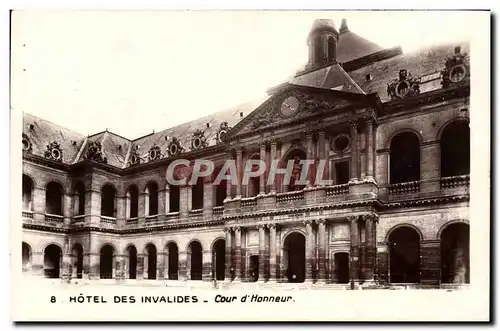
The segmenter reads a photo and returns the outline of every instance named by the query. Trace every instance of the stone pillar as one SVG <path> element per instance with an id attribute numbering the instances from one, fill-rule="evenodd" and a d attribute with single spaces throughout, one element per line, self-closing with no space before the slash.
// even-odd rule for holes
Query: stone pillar
<path id="1" fill-rule="evenodd" d="M 374 158 L 373 139 L 373 119 L 369 117 L 366 121 L 366 149 L 365 147 L 366 153 L 366 177 L 369 181 L 374 179 L 373 167 L 374 163 L 373 156 Z"/>
<path id="2" fill-rule="evenodd" d="M 232 186 L 233 184 L 231 179 L 226 179 L 226 199 L 232 199 Z M 228 160 L 232 160 L 233 158 L 232 153 L 228 153 L 227 158 Z M 231 174 L 231 178 L 233 178 L 235 177 L 234 174 Z"/>
<path id="3" fill-rule="evenodd" d="M 429 144 L 425 144 L 421 145 L 420 154 L 420 165 L 421 163 L 420 172 L 420 192 L 435 192 L 440 190 L 440 180 L 436 180 L 440 177 L 440 162 L 441 158 L 440 151 L 440 145 L 438 141 Z"/>
<path id="4" fill-rule="evenodd" d="M 130 192 L 128 192 L 126 193 L 125 208 L 125 219 L 127 220 L 131 218 L 131 196 Z"/>
<path id="5" fill-rule="evenodd" d="M 63 196 L 63 218 L 64 224 L 65 226 L 69 226 L 71 222 L 72 211 L 73 211 L 71 200 L 71 195 L 64 193 Z"/>
<path id="6" fill-rule="evenodd" d="M 424 241 L 420 241 L 420 263 L 421 281 L 422 285 L 434 286 L 438 286 L 441 281 L 441 242 L 437 240 L 428 240 Z"/>
<path id="7" fill-rule="evenodd" d="M 306 220 L 304 222 L 306 229 L 306 244 L 305 261 L 306 265 L 305 272 L 305 276 L 306 282 L 312 282 L 313 278 L 314 257 L 315 249 L 314 239 L 313 235 L 312 226 L 312 221 Z"/>
<path id="8" fill-rule="evenodd" d="M 376 268 L 375 273 L 376 281 L 380 284 L 385 284 L 389 282 L 389 278 L 388 274 L 389 266 L 388 245 L 386 243 L 382 243 L 377 246 L 376 257 Z"/>
<path id="9" fill-rule="evenodd" d="M 162 253 L 163 263 L 163 270 L 164 278 L 165 280 L 169 279 L 169 252 L 168 247 L 165 247 L 165 251 Z"/>
<path id="10" fill-rule="evenodd" d="M 209 281 L 211 280 L 212 272 L 212 253 L 210 250 L 206 250 L 202 252 L 203 256 L 202 261 L 203 261 L 202 268 L 202 280 L 205 281 Z"/>
<path id="11" fill-rule="evenodd" d="M 213 201 L 214 197 L 213 192 L 213 187 L 212 183 L 207 179 L 209 178 L 205 178 L 203 186 L 203 218 L 206 220 L 210 220 L 212 219 L 213 211 Z"/>
<path id="12" fill-rule="evenodd" d="M 145 216 L 147 215 L 148 210 L 147 206 L 148 204 L 148 195 L 145 193 L 147 192 L 141 192 L 139 195 L 138 214 L 138 220 L 139 224 L 144 224 L 145 220 Z"/>
<path id="13" fill-rule="evenodd" d="M 327 277 L 326 276 L 326 223 L 324 219 L 317 220 L 318 228 L 318 243 L 319 241 L 318 248 L 319 248 L 318 253 L 318 257 L 319 261 L 318 266 L 319 272 L 318 277 L 318 281 L 325 282 Z"/>
<path id="14" fill-rule="evenodd" d="M 236 198 L 241 198 L 241 189 L 242 169 L 242 150 L 240 146 L 236 151 L 236 159 L 237 179 L 237 187 Z"/>
<path id="15" fill-rule="evenodd" d="M 325 147 L 324 149 L 325 143 L 325 132 L 323 131 L 319 131 L 318 136 L 318 167 L 320 161 L 325 160 Z M 327 179 L 325 175 L 326 169 L 328 168 L 328 164 L 326 167 L 325 165 L 325 169 L 321 175 L 320 173 L 320 178 L 316 178 L 316 182 Z M 322 187 L 325 184 L 321 184 Z"/>
<path id="16" fill-rule="evenodd" d="M 188 190 L 188 186 L 180 186 L 179 189 L 179 212 L 180 210 L 179 217 L 182 219 L 186 219 L 188 216 L 188 212 L 191 208 L 190 203 L 191 199 L 190 195 L 190 191 Z"/>
<path id="17" fill-rule="evenodd" d="M 137 256 L 136 272 L 136 276 L 138 280 L 143 280 L 144 278 L 145 271 L 146 267 L 145 268 L 146 262 L 146 258 L 145 254 L 141 253 L 138 253 Z"/>
<path id="18" fill-rule="evenodd" d="M 374 281 L 375 256 L 376 252 L 375 243 L 375 234 L 376 220 L 376 216 L 372 214 L 362 215 L 365 222 L 366 239 L 365 240 L 366 244 L 365 253 L 365 269 L 364 267 L 365 272 L 364 276 L 365 280 L 370 281 Z"/>
<path id="19" fill-rule="evenodd" d="M 164 263 L 165 259 L 164 258 L 164 252 L 158 251 L 157 250 L 156 269 L 156 279 L 160 280 L 164 280 L 165 278 L 164 269 L 165 271 Z"/>
<path id="20" fill-rule="evenodd" d="M 264 282 L 265 280 L 265 225 L 261 224 L 257 225 L 257 226 L 259 234 L 259 270 L 258 281 L 260 282 Z"/>
<path id="21" fill-rule="evenodd" d="M 354 182 L 357 181 L 358 177 L 358 134 L 357 123 L 355 122 L 350 122 L 351 134 L 351 176 L 350 180 Z"/>
<path id="22" fill-rule="evenodd" d="M 351 261 L 350 266 L 351 276 L 350 274 L 351 281 L 357 282 L 359 279 L 359 270 L 360 236 L 359 232 L 358 223 L 359 216 L 348 216 L 347 218 L 350 224 L 350 239 L 351 243 L 350 248 L 350 259 Z"/>
<path id="23" fill-rule="evenodd" d="M 271 142 L 271 146 L 270 153 L 271 153 L 270 158 L 270 164 L 277 159 L 277 144 L 276 140 L 273 139 Z M 279 183 L 277 179 L 278 178 L 274 178 L 274 181 L 272 185 L 271 184 L 269 189 L 271 194 L 276 194 L 277 192 L 278 187 Z"/>
<path id="24" fill-rule="evenodd" d="M 325 179 L 327 180 L 331 180 L 331 174 L 330 170 L 331 170 L 330 151 L 330 142 L 328 138 L 329 137 L 325 137 L 324 146 L 323 145 L 324 151 L 324 156 L 327 163 L 327 165 L 325 171 Z M 322 147 L 321 145 L 320 148 Z"/>
<path id="25" fill-rule="evenodd" d="M 167 184 L 165 184 L 164 199 L 164 203 L 165 209 L 164 207 L 165 213 L 170 213 L 170 186 L 167 182 Z"/>
<path id="26" fill-rule="evenodd" d="M 224 229 L 225 235 L 225 279 L 226 281 L 230 281 L 232 277 L 231 272 L 231 268 L 232 262 L 231 264 L 232 250 L 231 236 L 232 238 L 231 231 L 231 227 L 230 229 L 229 227 Z"/>
<path id="27" fill-rule="evenodd" d="M 94 187 L 96 185 L 89 185 L 86 191 L 85 202 L 85 225 L 92 225 L 94 226 L 100 223 L 101 199 L 101 193 L 98 188 Z M 45 202 L 44 205 L 45 207 Z"/>
<path id="28" fill-rule="evenodd" d="M 314 159 L 313 140 L 313 133 L 311 132 L 307 132 L 306 136 L 307 144 L 307 159 L 311 160 Z M 312 185 L 312 179 L 313 169 L 310 165 L 307 175 L 307 183 L 306 187 L 310 188 Z"/>
<path id="29" fill-rule="evenodd" d="M 165 188 L 169 185 L 164 185 L 163 187 L 161 186 L 159 187 L 158 192 L 158 215 L 163 215 L 168 211 L 165 197 L 167 193 L 166 192 L 167 189 Z"/>
<path id="30" fill-rule="evenodd" d="M 242 276 L 241 273 L 241 227 L 237 226 L 232 229 L 234 229 L 235 241 L 235 277 L 234 281 L 240 281 Z"/>
<path id="31" fill-rule="evenodd" d="M 181 280 L 188 280 L 190 277 L 190 271 L 188 267 L 188 263 L 189 257 L 187 252 L 185 251 L 179 251 L 178 254 L 179 261 L 178 262 L 178 279 Z"/>
<path id="32" fill-rule="evenodd" d="M 266 176 L 265 171 L 264 173 L 260 175 L 260 182 L 259 195 L 264 195 L 265 193 L 265 186 Z M 266 160 L 266 146 L 265 142 L 261 142 L 260 147 L 260 160 L 264 162 L 265 164 Z"/>
<path id="33" fill-rule="evenodd" d="M 149 189 L 147 186 L 144 191 L 144 216 L 150 216 L 150 194 Z"/>
<path id="34" fill-rule="evenodd" d="M 276 236 L 276 227 L 277 225 L 273 223 L 274 224 L 268 224 L 270 240 L 270 259 L 269 257 L 270 273 L 269 280 L 270 282 L 274 282 L 276 281 L 278 277 L 277 272 L 277 262 L 276 255 L 277 257 Z"/>

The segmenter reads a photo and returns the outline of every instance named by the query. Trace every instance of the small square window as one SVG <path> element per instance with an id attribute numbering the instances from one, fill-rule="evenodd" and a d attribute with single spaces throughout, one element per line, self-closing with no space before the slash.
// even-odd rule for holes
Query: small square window
<path id="1" fill-rule="evenodd" d="M 365 77 L 366 82 L 367 81 L 371 81 L 373 77 L 372 76 L 371 74 L 366 74 Z"/>

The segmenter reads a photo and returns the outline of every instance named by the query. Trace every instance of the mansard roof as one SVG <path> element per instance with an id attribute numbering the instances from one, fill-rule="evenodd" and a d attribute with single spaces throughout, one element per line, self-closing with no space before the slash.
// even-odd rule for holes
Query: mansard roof
<path id="1" fill-rule="evenodd" d="M 341 63 L 345 63 L 383 50 L 383 47 L 364 38 L 349 30 L 347 25 L 347 21 L 343 18 L 339 33 L 339 37 L 337 47 L 337 61 Z"/>
<path id="2" fill-rule="evenodd" d="M 290 82 L 291 84 L 314 87 L 360 94 L 366 94 L 344 70 L 339 64 L 335 63 L 333 65 L 326 67 L 294 77 Z"/>

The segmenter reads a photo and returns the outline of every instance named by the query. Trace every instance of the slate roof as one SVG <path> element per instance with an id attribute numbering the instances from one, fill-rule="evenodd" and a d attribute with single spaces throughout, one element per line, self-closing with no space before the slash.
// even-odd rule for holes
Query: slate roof
<path id="1" fill-rule="evenodd" d="M 384 48 L 364 38 L 349 30 L 346 19 L 343 19 L 339 32 L 339 36 L 337 46 L 337 61 L 341 63 L 345 63 L 355 59 L 363 57 L 383 50 Z"/>
<path id="2" fill-rule="evenodd" d="M 339 64 L 333 64 L 333 65 L 310 72 L 294 77 L 290 82 L 291 84 L 315 87 L 321 88 L 338 90 L 339 91 L 362 94 L 366 94 L 344 70 Z"/>

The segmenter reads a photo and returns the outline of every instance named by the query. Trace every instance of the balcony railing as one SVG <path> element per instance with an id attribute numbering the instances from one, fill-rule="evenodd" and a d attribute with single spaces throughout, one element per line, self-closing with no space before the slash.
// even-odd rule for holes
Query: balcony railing
<path id="1" fill-rule="evenodd" d="M 248 198 L 242 198 L 241 201 L 241 206 L 242 208 L 247 207 L 253 207 L 257 205 L 257 201 L 255 197 L 252 197 Z"/>
<path id="2" fill-rule="evenodd" d="M 202 208 L 200 209 L 193 209 L 189 211 L 189 215 L 192 216 L 202 215 L 203 214 L 203 210 Z"/>
<path id="3" fill-rule="evenodd" d="M 63 217 L 62 215 L 58 215 L 50 214 L 46 213 L 45 216 L 45 220 L 46 222 L 57 223 L 63 223 L 64 218 Z"/>
<path id="4" fill-rule="evenodd" d="M 440 181 L 441 185 L 441 188 L 444 189 L 454 188 L 468 186 L 470 185 L 470 175 L 460 175 L 462 176 L 442 177 Z"/>
<path id="5" fill-rule="evenodd" d="M 213 207 L 213 215 L 222 215 L 224 210 L 224 206 L 217 206 Z"/>
<path id="6" fill-rule="evenodd" d="M 394 184 L 389 185 L 389 193 L 393 195 L 403 194 L 418 193 L 420 190 L 420 181 L 413 181 L 409 182 L 406 182 Z"/>
<path id="7" fill-rule="evenodd" d="M 171 220 L 178 219 L 180 214 L 180 212 L 176 211 L 178 212 L 170 212 L 165 215 L 166 216 L 166 220 Z"/>
<path id="8" fill-rule="evenodd" d="M 31 211 L 22 211 L 22 217 L 25 218 L 29 219 L 33 219 L 33 212 Z"/>
<path id="9" fill-rule="evenodd" d="M 150 216 L 146 216 L 146 222 L 157 222 L 158 220 L 158 215 L 148 215 Z"/>
<path id="10" fill-rule="evenodd" d="M 101 223 L 114 224 L 116 224 L 116 218 L 114 217 L 105 216 L 101 215 Z"/>
<path id="11" fill-rule="evenodd" d="M 336 185 L 327 187 L 326 190 L 326 195 L 330 197 L 335 196 L 345 195 L 349 194 L 349 185 L 347 184 L 339 184 L 341 185 Z"/>
<path id="12" fill-rule="evenodd" d="M 84 223 L 85 215 L 76 215 L 78 216 L 74 216 L 71 220 L 71 224 L 74 225 L 82 224 Z"/>
<path id="13" fill-rule="evenodd" d="M 304 192 L 302 191 L 292 191 L 294 192 L 279 193 L 276 195 L 276 199 L 277 203 L 282 203 L 287 202 L 300 200 L 304 199 Z"/>
<path id="14" fill-rule="evenodd" d="M 135 217 L 131 218 L 127 219 L 127 220 L 126 224 L 129 225 L 134 225 L 138 224 L 138 217 Z"/>

